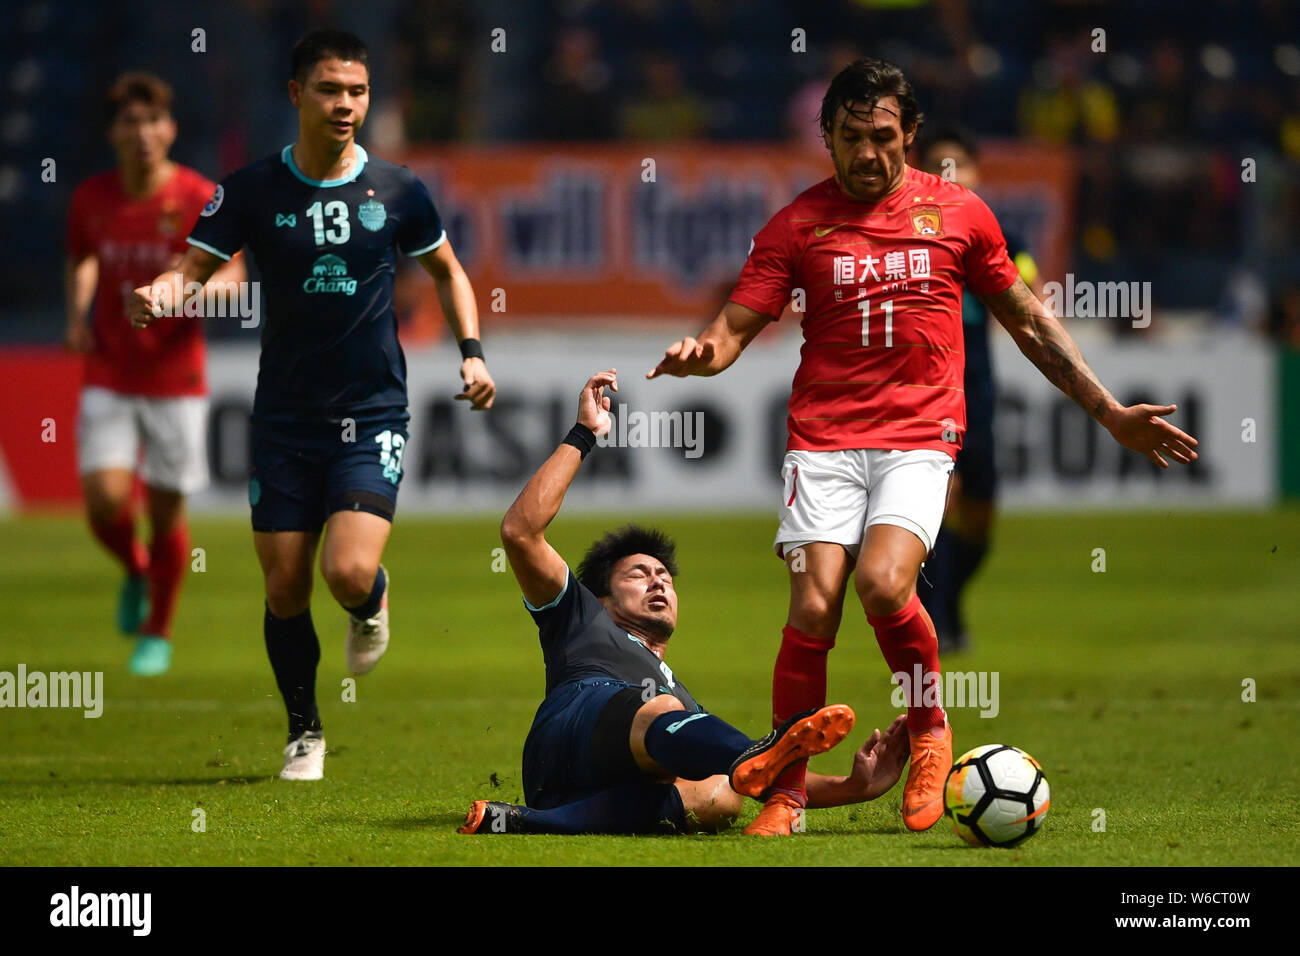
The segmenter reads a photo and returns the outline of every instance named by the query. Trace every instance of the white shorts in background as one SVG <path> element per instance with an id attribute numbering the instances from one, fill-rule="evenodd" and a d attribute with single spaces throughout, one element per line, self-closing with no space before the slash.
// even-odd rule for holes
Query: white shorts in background
<path id="1" fill-rule="evenodd" d="M 814 542 L 841 543 L 856 559 L 867 528 L 876 524 L 896 525 L 911 531 L 924 543 L 928 557 L 941 526 L 954 462 L 946 452 L 928 449 L 908 450 L 857 449 L 830 451 L 791 451 L 786 454 L 782 469 L 783 486 L 779 527 L 773 547 L 780 556 L 786 549 Z"/>
<path id="2" fill-rule="evenodd" d="M 206 449 L 207 397 L 185 396 L 170 398 L 127 395 L 97 386 L 85 386 L 81 392 L 78 422 L 78 471 L 82 475 L 114 467 L 135 471 L 138 462 L 141 478 L 148 486 L 189 495 L 205 487 L 209 481 Z"/>

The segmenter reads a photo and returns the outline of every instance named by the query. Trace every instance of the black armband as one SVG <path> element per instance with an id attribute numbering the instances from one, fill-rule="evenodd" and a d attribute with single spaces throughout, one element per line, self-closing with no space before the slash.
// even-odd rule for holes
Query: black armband
<path id="1" fill-rule="evenodd" d="M 467 338 L 460 341 L 459 346 L 461 354 L 463 359 L 475 358 L 484 359 L 484 354 L 480 340 L 476 338 Z"/>
<path id="2" fill-rule="evenodd" d="M 596 435 L 591 429 L 579 423 L 574 425 L 561 443 L 570 445 L 578 449 L 583 461 L 596 444 Z"/>

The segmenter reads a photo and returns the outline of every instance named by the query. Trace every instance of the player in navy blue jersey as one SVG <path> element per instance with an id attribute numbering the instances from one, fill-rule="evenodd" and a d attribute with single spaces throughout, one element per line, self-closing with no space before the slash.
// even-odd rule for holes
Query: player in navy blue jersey
<path id="1" fill-rule="evenodd" d="M 483 360 L 473 289 L 448 240 L 432 198 L 412 171 L 368 155 L 355 140 L 369 106 L 368 53 L 357 36 L 323 29 L 306 35 L 293 50 L 288 93 L 299 114 L 299 141 L 223 179 L 200 216 L 178 268 L 181 283 L 200 282 L 245 246 L 261 269 L 266 295 L 266 320 L 261 329 L 261 355 L 252 421 L 252 465 L 249 489 L 255 544 L 266 585 L 265 643 L 290 722 L 282 779 L 321 779 L 325 746 L 314 686 L 320 647 L 309 612 L 315 554 L 324 529 L 320 568 L 332 595 L 348 613 L 347 663 L 354 674 L 373 669 L 388 645 L 388 578 L 380 561 L 389 534 L 402 474 L 408 422 L 405 359 L 399 344 L 393 297 L 398 254 L 417 258 L 432 276 L 447 320 L 461 347 L 463 390 L 458 396 L 477 410 L 491 408 L 496 389 Z M 169 271 L 136 291 L 130 314 L 140 328 L 168 310 L 175 276 Z"/>
<path id="2" fill-rule="evenodd" d="M 917 591 L 935 626 L 941 651 L 961 650 L 970 643 L 961 610 L 962 593 L 988 553 L 995 510 L 997 481 L 993 426 L 996 397 L 989 342 L 988 311 L 968 289 L 963 294 L 962 310 L 965 356 L 964 384 L 967 428 L 956 461 L 946 520 L 937 537 L 933 552 L 918 581 Z M 979 185 L 978 151 L 974 137 L 957 127 L 942 127 L 929 134 L 921 156 L 921 168 L 975 191 Z M 1038 268 L 1022 240 L 1011 232 L 1005 235 L 1008 254 L 1028 287 L 1037 289 Z"/>
<path id="3" fill-rule="evenodd" d="M 761 740 L 754 740 L 705 710 L 664 660 L 667 644 L 677 625 L 676 561 L 674 544 L 660 532 L 628 525 L 593 544 L 575 574 L 544 536 L 583 460 L 610 426 L 608 388 L 618 390 L 615 371 L 593 375 L 580 395 L 578 424 L 534 475 L 502 520 L 501 533 L 506 552 L 538 631 L 546 670 L 546 693 L 523 747 L 524 807 L 482 800 L 473 802 L 461 833 L 641 833 L 725 828 L 740 814 L 743 794 L 759 798 L 786 765 L 835 746 L 852 728 L 853 712 L 842 704 L 799 713 Z M 856 755 L 848 777 L 808 774 L 809 807 L 826 807 L 874 799 L 898 781 L 909 752 L 902 715 L 884 733 L 876 730 Z"/>

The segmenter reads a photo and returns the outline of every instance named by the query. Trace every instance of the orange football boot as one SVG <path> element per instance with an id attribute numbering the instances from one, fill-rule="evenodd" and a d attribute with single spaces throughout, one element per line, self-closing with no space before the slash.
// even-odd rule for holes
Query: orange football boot
<path id="1" fill-rule="evenodd" d="M 934 825 L 944 814 L 943 792 L 953 759 L 953 740 L 951 725 L 946 721 L 941 737 L 930 733 L 918 735 L 909 734 L 911 764 L 904 791 L 902 814 L 906 827 L 914 831 L 923 831 Z"/>
<path id="2" fill-rule="evenodd" d="M 791 835 L 796 829 L 802 830 L 804 809 L 796 798 L 784 792 L 777 792 L 771 795 L 757 817 L 744 830 L 744 835 L 771 836 Z"/>
<path id="3" fill-rule="evenodd" d="M 474 800 L 466 816 L 465 823 L 456 831 L 461 834 L 477 834 L 485 819 L 488 807 L 488 800 Z"/>
<path id="4" fill-rule="evenodd" d="M 784 769 L 797 760 L 825 752 L 840 743 L 852 729 L 855 719 L 852 709 L 846 705 L 838 704 L 802 712 L 794 716 L 743 752 L 732 765 L 729 775 L 732 788 L 739 793 L 759 799 L 771 787 Z"/>

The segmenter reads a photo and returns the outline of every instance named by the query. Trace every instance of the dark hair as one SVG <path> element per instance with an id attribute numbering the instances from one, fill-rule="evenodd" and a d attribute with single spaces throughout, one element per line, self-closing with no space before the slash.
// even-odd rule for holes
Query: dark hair
<path id="1" fill-rule="evenodd" d="M 901 109 L 900 123 L 904 131 L 919 130 L 924 120 L 912 88 L 900 68 L 891 62 L 874 58 L 862 58 L 854 61 L 839 72 L 832 81 L 823 99 L 820 120 L 821 129 L 830 135 L 835 117 L 841 105 L 847 110 L 852 102 L 860 102 L 866 105 L 868 110 L 873 109 L 879 100 L 891 96 L 896 97 Z"/>
<path id="2" fill-rule="evenodd" d="M 920 153 L 925 158 L 936 143 L 953 143 L 957 145 L 972 159 L 978 159 L 978 143 L 970 130 L 959 124 L 953 123 L 932 128 L 927 134 Z"/>
<path id="3" fill-rule="evenodd" d="M 314 65 L 324 59 L 334 58 L 359 62 L 368 69 L 368 51 L 364 42 L 357 36 L 349 32 L 331 29 L 317 29 L 306 34 L 297 43 L 292 51 L 290 69 L 291 78 L 303 83 Z"/>
<path id="4" fill-rule="evenodd" d="M 110 86 L 105 99 L 105 117 L 106 125 L 112 125 L 124 107 L 133 102 L 140 102 L 165 112 L 169 112 L 173 101 L 173 91 L 169 84 L 157 76 L 146 72 L 133 71 L 121 74 Z"/>
<path id="5" fill-rule="evenodd" d="M 577 579 L 598 597 L 609 596 L 612 571 L 616 563 L 628 555 L 646 554 L 660 560 L 672 576 L 677 576 L 676 552 L 675 545 L 663 532 L 634 525 L 626 525 L 616 531 L 609 532 L 591 545 L 577 570 Z"/>

